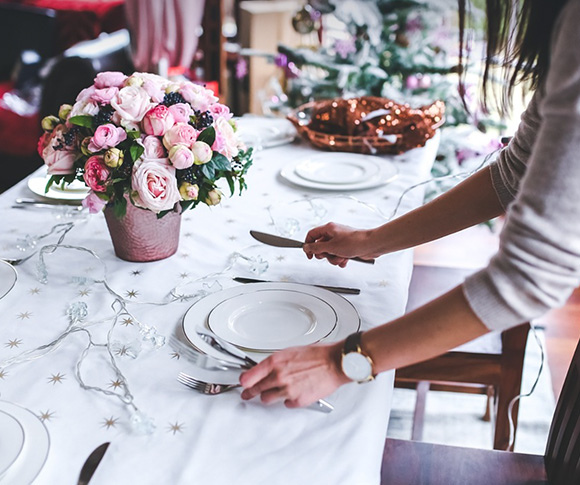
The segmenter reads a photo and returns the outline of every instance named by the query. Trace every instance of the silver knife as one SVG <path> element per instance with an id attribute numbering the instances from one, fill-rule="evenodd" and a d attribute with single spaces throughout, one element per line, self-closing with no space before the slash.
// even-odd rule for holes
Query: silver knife
<path id="1" fill-rule="evenodd" d="M 56 203 L 44 202 L 33 199 L 22 198 L 18 198 L 14 200 L 16 205 L 11 206 L 14 208 L 32 207 L 53 209 L 58 208 L 64 208 L 81 211 L 85 208 L 81 205 L 75 204 L 60 203 Z"/>
<path id="2" fill-rule="evenodd" d="M 317 284 L 311 286 L 313 286 L 331 291 L 333 292 L 340 293 L 357 295 L 360 294 L 360 289 L 356 288 L 340 287 L 324 285 L 315 285 Z M 242 277 L 234 277 L 233 280 L 242 283 L 262 283 L 260 282 L 272 283 L 272 281 L 261 280 L 257 279 Z"/>
<path id="3" fill-rule="evenodd" d="M 250 230 L 250 234 L 251 234 L 253 238 L 265 244 L 278 247 L 293 248 L 303 248 L 304 242 L 257 231 L 253 230 Z M 351 260 L 369 264 L 374 264 L 376 260 L 372 259 L 367 260 L 361 258 L 355 257 Z"/>
<path id="4" fill-rule="evenodd" d="M 110 443 L 111 442 L 106 442 L 97 447 L 89 456 L 84 463 L 80 473 L 77 485 L 87 485 L 95 472 L 103 457 Z"/>

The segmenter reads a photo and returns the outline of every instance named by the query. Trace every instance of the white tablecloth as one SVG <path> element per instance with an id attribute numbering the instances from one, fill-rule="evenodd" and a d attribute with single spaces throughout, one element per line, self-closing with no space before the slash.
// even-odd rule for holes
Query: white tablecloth
<path id="1" fill-rule="evenodd" d="M 348 297 L 361 315 L 363 330 L 401 315 L 405 307 L 413 255 L 407 250 L 380 258 L 374 266 L 351 262 L 346 269 L 335 268 L 324 262 L 307 260 L 301 250 L 272 248 L 256 243 L 249 234 L 249 228 L 273 233 L 294 224 L 294 238 L 302 239 L 309 228 L 330 220 L 361 226 L 376 226 L 385 220 L 362 202 L 373 204 L 387 216 L 391 213 L 403 189 L 428 178 L 439 140 L 433 139 L 424 147 L 398 157 L 387 157 L 400 169 L 397 180 L 380 188 L 343 194 L 312 190 L 290 185 L 279 177 L 280 168 L 315 151 L 304 142 L 258 151 L 248 177 L 248 190 L 240 197 L 226 198 L 218 207 L 201 206 L 184 214 L 179 251 L 167 260 L 149 263 L 131 263 L 116 259 L 102 214 L 65 217 L 57 211 L 11 208 L 15 197 L 32 196 L 24 181 L 0 196 L 0 256 L 14 256 L 17 239 L 46 233 L 56 224 L 69 221 L 76 223 L 62 244 L 93 249 L 107 269 L 91 254 L 62 247 L 45 257 L 49 279 L 45 285 L 37 280 L 36 257 L 17 267 L 18 280 L 14 289 L 0 301 L 0 362 L 47 343 L 59 336 L 68 325 L 67 309 L 74 302 L 86 302 L 89 312 L 86 322 L 95 342 L 105 343 L 111 324 L 113 298 L 102 285 L 89 283 L 105 276 L 112 289 L 126 299 L 132 316 L 122 316 L 112 332 L 113 354 L 139 409 L 156 423 L 152 434 L 138 434 L 130 427 L 130 409 L 114 396 L 82 389 L 75 376 L 75 366 L 89 339 L 84 331 L 68 336 L 59 348 L 44 357 L 0 370 L 0 400 L 15 402 L 41 417 L 50 434 L 50 452 L 34 484 L 75 484 L 81 467 L 91 450 L 106 441 L 112 442 L 90 485 L 111 484 L 377 484 L 392 395 L 393 373 L 387 372 L 371 383 L 346 385 L 328 398 L 336 410 L 328 415 L 307 409 L 290 410 L 281 405 L 266 407 L 257 401 L 243 402 L 237 390 L 218 396 L 203 396 L 184 387 L 175 379 L 179 371 L 187 371 L 192 364 L 168 343 L 157 350 L 144 345 L 136 359 L 128 355 L 140 337 L 133 317 L 168 338 L 180 325 L 183 316 L 196 299 L 172 301 L 168 293 L 177 286 L 179 295 L 215 290 L 214 281 L 225 287 L 236 285 L 231 276 L 255 276 L 265 279 L 360 287 L 361 295 Z M 93 348 L 81 366 L 85 383 L 119 394 L 121 390 L 104 351 Z M 398 215 L 419 205 L 424 194 L 421 186 L 405 195 Z M 231 259 L 236 252 L 250 258 L 259 256 L 269 264 L 265 274 L 252 274 L 251 263 L 242 258 Z M 212 273 L 219 273 L 204 284 L 195 280 Z M 38 244 L 56 243 L 52 235 Z"/>

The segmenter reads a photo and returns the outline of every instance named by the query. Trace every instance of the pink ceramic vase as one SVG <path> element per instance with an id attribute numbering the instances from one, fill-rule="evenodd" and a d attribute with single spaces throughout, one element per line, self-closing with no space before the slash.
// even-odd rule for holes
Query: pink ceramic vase
<path id="1" fill-rule="evenodd" d="M 112 207 L 106 206 L 104 210 L 105 219 L 109 230 L 116 255 L 123 260 L 135 262 L 147 262 L 161 260 L 174 254 L 177 250 L 179 243 L 181 216 L 181 208 L 178 203 L 175 210 L 160 218 L 152 211 L 138 208 L 128 201 L 126 214 L 123 218 L 119 219 L 114 215 Z"/>

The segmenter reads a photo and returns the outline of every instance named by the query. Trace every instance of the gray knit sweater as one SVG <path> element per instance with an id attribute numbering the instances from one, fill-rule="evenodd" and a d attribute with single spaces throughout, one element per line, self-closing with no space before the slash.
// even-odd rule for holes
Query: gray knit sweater
<path id="1" fill-rule="evenodd" d="M 498 331 L 538 317 L 551 308 L 562 306 L 575 288 L 580 285 L 580 0 L 568 0 L 556 23 L 552 40 L 549 72 L 543 85 L 534 95 L 524 114 L 515 136 L 491 167 L 492 183 L 501 202 L 507 210 L 505 223 L 500 236 L 500 248 L 487 267 L 467 279 L 463 286 L 464 293 L 472 309 L 488 328 Z"/>

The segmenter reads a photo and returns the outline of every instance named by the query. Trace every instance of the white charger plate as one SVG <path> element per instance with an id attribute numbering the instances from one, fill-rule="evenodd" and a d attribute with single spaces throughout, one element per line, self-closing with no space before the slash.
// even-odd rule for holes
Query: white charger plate
<path id="1" fill-rule="evenodd" d="M 0 483 L 14 485 L 30 485 L 34 480 L 45 464 L 48 454 L 50 446 L 50 440 L 48 432 L 43 422 L 29 410 L 16 404 L 5 401 L 0 401 L 0 410 L 14 417 L 20 424 L 24 431 L 24 444 L 23 449 L 14 463 L 5 473 L 0 479 Z"/>
<path id="2" fill-rule="evenodd" d="M 20 454 L 22 450 L 24 442 L 24 431 L 21 425 L 17 419 L 3 411 L 0 411 L 0 482 L 2 481 L 1 477 L 13 464 Z"/>
<path id="3" fill-rule="evenodd" d="M 318 342 L 327 343 L 338 341 L 359 330 L 360 326 L 360 316 L 352 303 L 342 296 L 327 290 L 309 285 L 285 282 L 279 283 L 254 283 L 232 287 L 208 295 L 198 301 L 188 309 L 184 316 L 182 324 L 183 333 L 193 347 L 206 354 L 218 359 L 224 360 L 224 355 L 207 344 L 195 331 L 197 326 L 209 328 L 207 324 L 208 316 L 215 307 L 228 299 L 242 295 L 251 295 L 258 291 L 269 290 L 291 290 L 306 293 L 319 298 L 333 308 L 337 317 L 336 325 L 330 333 Z M 271 352 L 259 352 L 250 350 L 245 352 L 256 361 L 260 361 L 268 356 Z"/>
<path id="4" fill-rule="evenodd" d="M 28 179 L 28 188 L 37 195 L 55 200 L 72 201 L 82 201 L 88 194 L 89 190 L 82 182 L 75 180 L 64 188 L 53 184 L 46 193 L 45 188 L 50 176 L 44 177 L 32 177 Z"/>
<path id="5" fill-rule="evenodd" d="M 320 298 L 300 291 L 272 289 L 232 297 L 217 305 L 208 316 L 208 327 L 219 337 L 241 348 L 259 351 L 274 351 L 293 346 L 309 345 L 319 341 L 331 333 L 337 323 L 337 315 L 333 308 Z"/>
<path id="6" fill-rule="evenodd" d="M 383 160 L 376 161 L 372 157 L 348 153 L 335 153 L 330 157 L 326 154 L 313 156 L 306 159 L 296 165 L 294 169 L 297 175 L 312 182 L 326 184 L 345 184 L 362 183 L 379 175 L 380 171 L 380 167 L 379 163 L 383 163 Z"/>
<path id="7" fill-rule="evenodd" d="M 376 156 L 338 152 L 329 152 L 317 156 L 315 169 L 309 174 L 306 167 L 311 157 L 294 161 L 284 166 L 280 172 L 280 176 L 289 182 L 302 187 L 330 191 L 337 191 L 360 190 L 378 187 L 391 182 L 398 177 L 398 167 L 390 160 Z M 354 178 L 350 181 L 345 181 L 348 171 Z M 372 166 L 378 167 L 378 171 L 372 175 Z M 336 175 L 333 174 L 333 165 L 336 165 Z M 365 173 L 364 167 L 370 167 Z"/>
<path id="8" fill-rule="evenodd" d="M 17 272 L 15 268 L 7 262 L 0 260 L 0 300 L 9 293 L 15 285 L 17 278 Z"/>

